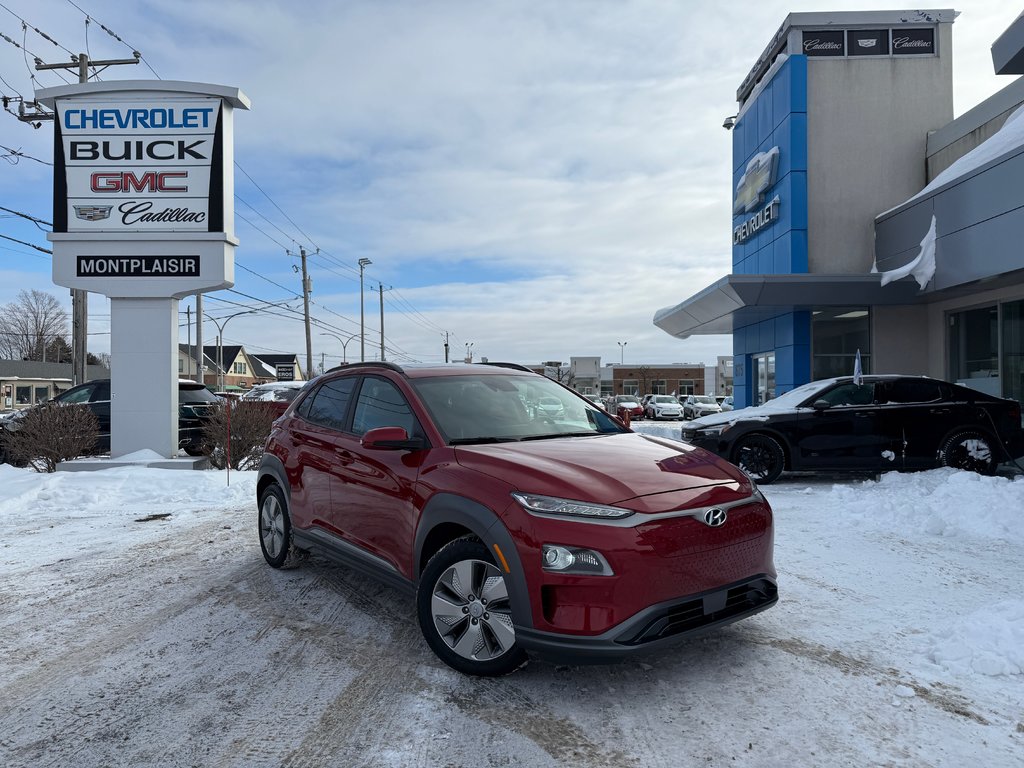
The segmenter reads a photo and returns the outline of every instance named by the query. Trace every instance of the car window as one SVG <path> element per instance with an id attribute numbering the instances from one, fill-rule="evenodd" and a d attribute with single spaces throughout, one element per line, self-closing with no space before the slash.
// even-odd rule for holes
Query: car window
<path id="1" fill-rule="evenodd" d="M 109 381 L 98 381 L 90 398 L 90 402 L 99 402 L 111 400 L 111 387 Z"/>
<path id="2" fill-rule="evenodd" d="M 309 398 L 303 403 L 302 415 L 312 422 L 331 429 L 340 430 L 344 428 L 344 424 L 356 379 L 350 376 L 326 382 Z"/>
<path id="3" fill-rule="evenodd" d="M 853 382 L 839 385 L 821 394 L 817 399 L 824 400 L 833 406 L 868 405 L 874 402 L 874 393 L 875 383 L 855 384 Z"/>
<path id="4" fill-rule="evenodd" d="M 84 403 L 89 401 L 93 391 L 96 388 L 94 384 L 89 384 L 71 389 L 57 397 L 56 400 L 65 404 Z"/>
<path id="5" fill-rule="evenodd" d="M 943 397 L 939 382 L 925 379 L 901 379 L 903 380 L 880 382 L 876 385 L 876 398 L 879 403 L 895 403 L 899 404 L 922 403 L 928 403 L 940 401 Z"/>
<path id="6" fill-rule="evenodd" d="M 385 379 L 374 377 L 367 377 L 363 380 L 355 407 L 352 426 L 352 431 L 359 436 L 372 429 L 382 427 L 403 427 L 410 436 L 416 434 L 416 420 L 404 396 L 393 383 Z"/>
<path id="7" fill-rule="evenodd" d="M 201 403 L 220 402 L 220 399 L 205 387 L 185 387 L 179 386 L 178 399 L 179 397 L 179 404 L 184 403 Z"/>

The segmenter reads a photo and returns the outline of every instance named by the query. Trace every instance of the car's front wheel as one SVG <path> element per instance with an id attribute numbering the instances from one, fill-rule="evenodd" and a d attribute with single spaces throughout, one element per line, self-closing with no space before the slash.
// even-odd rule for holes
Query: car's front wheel
<path id="1" fill-rule="evenodd" d="M 733 462 L 759 483 L 767 484 L 772 482 L 780 476 L 784 468 L 785 462 L 784 452 L 777 440 L 767 435 L 753 435 L 739 440 L 733 455 Z"/>
<path id="2" fill-rule="evenodd" d="M 273 483 L 265 488 L 259 498 L 259 518 L 258 522 L 260 546 L 267 563 L 275 568 L 288 568 L 296 566 L 300 559 L 300 553 L 292 544 L 291 527 L 285 496 L 279 485 Z"/>
<path id="3" fill-rule="evenodd" d="M 997 465 L 996 456 L 990 439 L 978 431 L 972 430 L 964 430 L 950 436 L 943 444 L 939 452 L 940 461 L 943 466 L 972 471 L 985 475 L 990 475 L 994 473 Z"/>
<path id="4" fill-rule="evenodd" d="M 459 539 L 445 546 L 430 559 L 420 579 L 417 595 L 417 609 L 420 626 L 428 645 L 443 662 L 460 672 L 481 676 L 498 676 L 510 673 L 526 663 L 528 657 L 516 642 L 506 579 L 494 563 L 486 547 L 477 540 Z"/>

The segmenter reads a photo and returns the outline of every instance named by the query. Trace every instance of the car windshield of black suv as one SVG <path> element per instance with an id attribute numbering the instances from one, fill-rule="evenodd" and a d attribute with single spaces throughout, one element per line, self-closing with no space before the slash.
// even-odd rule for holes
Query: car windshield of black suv
<path id="1" fill-rule="evenodd" d="M 548 379 L 535 376 L 491 374 L 432 377 L 414 380 L 413 385 L 449 443 L 453 445 L 526 440 L 626 432 L 624 428 L 604 411 Z"/>

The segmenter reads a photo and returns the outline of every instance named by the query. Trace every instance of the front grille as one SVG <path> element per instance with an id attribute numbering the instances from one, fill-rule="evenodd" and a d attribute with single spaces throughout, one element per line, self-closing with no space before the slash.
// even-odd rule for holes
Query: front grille
<path id="1" fill-rule="evenodd" d="M 681 433 L 681 437 L 683 441 L 692 441 L 696 435 L 697 429 L 683 429 Z"/>
<path id="2" fill-rule="evenodd" d="M 638 645 L 704 628 L 725 621 L 761 607 L 766 607 L 777 599 L 777 586 L 767 578 L 759 578 L 726 590 L 713 593 L 669 607 L 650 619 L 641 629 L 629 638 L 617 640 L 624 645 Z"/>

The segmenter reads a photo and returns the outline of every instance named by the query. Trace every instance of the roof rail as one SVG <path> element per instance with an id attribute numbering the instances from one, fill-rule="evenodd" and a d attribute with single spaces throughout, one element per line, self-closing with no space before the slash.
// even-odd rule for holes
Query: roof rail
<path id="1" fill-rule="evenodd" d="M 526 372 L 535 373 L 533 370 L 521 364 L 510 362 L 488 361 L 480 363 L 480 364 L 517 370 Z"/>
<path id="2" fill-rule="evenodd" d="M 345 363 L 331 368 L 326 372 L 332 372 L 340 370 L 363 367 L 374 368 L 385 368 L 400 373 L 404 374 L 406 370 L 396 363 L 388 361 L 361 361 L 357 362 Z"/>

